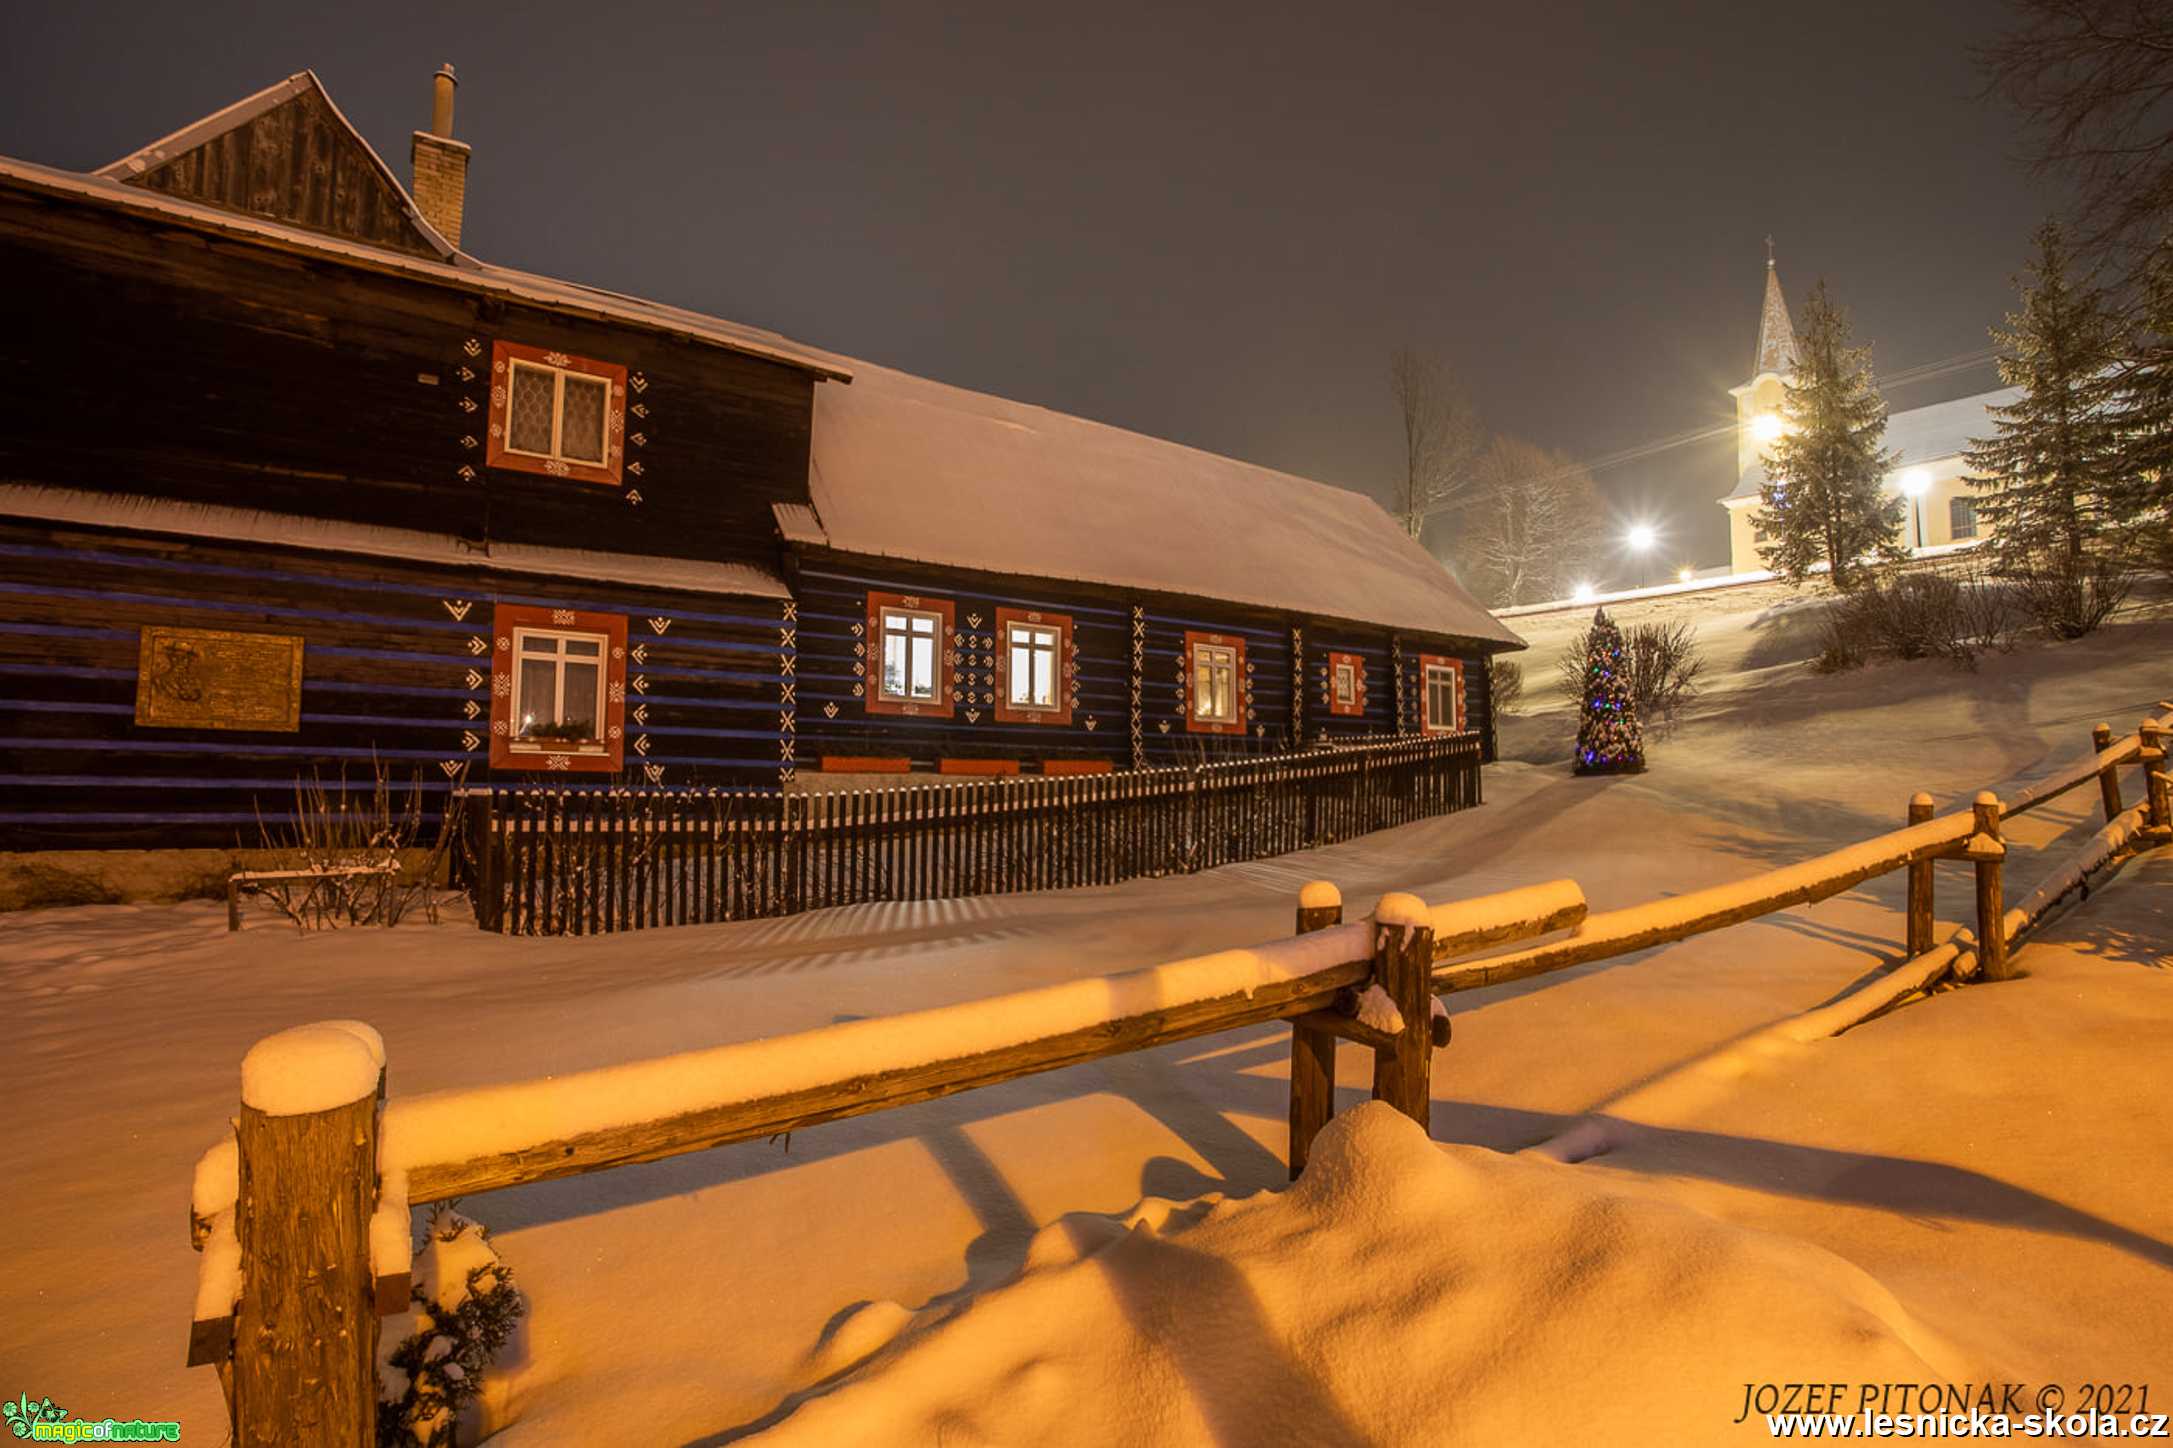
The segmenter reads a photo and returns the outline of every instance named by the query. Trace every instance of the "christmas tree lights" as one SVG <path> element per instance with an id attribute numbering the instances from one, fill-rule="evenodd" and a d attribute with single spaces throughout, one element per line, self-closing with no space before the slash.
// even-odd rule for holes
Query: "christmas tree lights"
<path id="1" fill-rule="evenodd" d="M 1629 773 L 1642 771 L 1645 766 L 1641 728 L 1632 697 L 1624 641 L 1619 629 L 1600 608 L 1587 635 L 1575 774 Z"/>

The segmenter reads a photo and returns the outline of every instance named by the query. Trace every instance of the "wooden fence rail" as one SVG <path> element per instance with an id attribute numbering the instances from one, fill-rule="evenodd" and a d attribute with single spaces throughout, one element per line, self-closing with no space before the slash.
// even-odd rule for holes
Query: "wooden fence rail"
<path id="1" fill-rule="evenodd" d="M 1561 880 L 1433 907 L 1408 895 L 1385 895 L 1366 921 L 1343 924 L 1341 895 L 1327 881 L 1308 884 L 1297 902 L 1295 937 L 1116 975 L 523 1083 L 384 1100 L 383 1043 L 355 1021 L 301 1027 L 261 1041 L 243 1064 L 242 1131 L 199 1163 L 190 1209 L 191 1243 L 204 1253 L 188 1362 L 220 1367 L 238 1443 L 375 1443 L 377 1317 L 405 1306 L 411 1206 L 714 1148 L 1276 1019 L 1292 1023 L 1290 1167 L 1295 1178 L 1333 1109 L 1336 1046 L 1352 1041 L 1374 1052 L 1373 1096 L 1427 1124 L 1431 1055 L 1450 1041 L 1438 996 L 1628 954 L 1829 896 L 1892 870 L 1910 872 L 1902 997 L 1947 979 L 2002 978 L 2009 946 L 2125 848 L 2173 839 L 2164 715 L 2119 742 L 2101 730 L 2091 758 L 2025 791 L 2018 804 L 2032 810 L 2073 789 L 2100 784 L 2107 823 L 2012 910 L 2004 907 L 2005 809 L 1988 793 L 1966 810 L 1934 818 L 1928 797 L 1911 798 L 1904 829 L 1748 880 L 1594 915 L 1574 881 Z M 1974 927 L 1932 947 L 1935 861 L 1967 862 L 1975 874 Z M 2117 770 L 2140 765 L 2139 805 L 2121 807 Z M 1473 953 L 1566 931 L 1567 936 L 1472 960 Z"/>
<path id="2" fill-rule="evenodd" d="M 483 929 L 511 934 L 577 934 L 766 917 L 868 901 L 912 901 L 1113 883 L 1142 876 L 1183 873 L 1322 845 L 1480 804 L 1480 738 L 1466 734 L 1325 747 L 1304 753 L 1108 775 L 937 782 L 836 791 L 482 788 L 462 792 L 460 873 Z"/>

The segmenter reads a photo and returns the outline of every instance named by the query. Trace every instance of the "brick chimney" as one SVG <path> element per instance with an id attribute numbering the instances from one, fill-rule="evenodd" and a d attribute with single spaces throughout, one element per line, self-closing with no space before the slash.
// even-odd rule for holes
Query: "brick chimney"
<path id="1" fill-rule="evenodd" d="M 466 180 L 471 147 L 453 138 L 454 93 L 457 82 L 453 66 L 448 62 L 435 74 L 431 129 L 414 132 L 411 151 L 412 195 L 424 218 L 457 249 L 461 241 Z"/>

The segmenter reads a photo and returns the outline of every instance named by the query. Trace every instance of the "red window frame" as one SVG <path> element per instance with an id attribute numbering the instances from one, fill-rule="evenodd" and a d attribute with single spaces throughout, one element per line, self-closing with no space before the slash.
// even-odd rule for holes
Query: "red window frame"
<path id="1" fill-rule="evenodd" d="M 555 477 L 614 487 L 622 484 L 628 371 L 627 367 L 516 342 L 499 340 L 493 342 L 486 457 L 488 467 Z M 609 384 L 605 416 L 604 458 L 602 465 L 589 465 L 514 451 L 507 446 L 507 420 L 510 400 L 511 362 L 521 361 L 604 380 Z"/>
<path id="2" fill-rule="evenodd" d="M 498 604 L 493 610 L 493 643 L 491 676 L 490 761 L 493 770 L 564 772 L 620 772 L 624 767 L 624 725 L 628 620 L 622 615 L 592 611 Z M 511 733 L 515 683 L 514 631 L 525 628 L 604 634 L 608 641 L 604 672 L 604 746 L 601 751 L 554 750 L 515 744 Z"/>
<path id="3" fill-rule="evenodd" d="M 1070 726 L 1077 703 L 1076 649 L 1073 643 L 1073 621 L 1070 615 L 1042 611 L 1000 607 L 996 611 L 996 688 L 995 717 L 998 722 L 1061 725 Z M 1009 628 L 1014 623 L 1053 629 L 1058 634 L 1057 655 L 1057 707 L 1043 708 L 1012 705 L 1009 700 Z"/>
<path id="4" fill-rule="evenodd" d="M 1467 713 L 1466 677 L 1462 660 L 1439 655 L 1421 654 L 1418 658 L 1419 670 L 1418 679 L 1423 733 L 1430 735 L 1459 733 L 1464 730 Z M 1431 694 L 1427 674 L 1431 667 L 1444 667 L 1453 671 L 1455 678 L 1453 691 L 1455 719 L 1446 724 L 1437 723 L 1431 716 Z"/>
<path id="5" fill-rule="evenodd" d="M 1189 733 L 1224 735 L 1243 735 L 1246 731 L 1252 703 L 1250 685 L 1246 670 L 1246 645 L 1242 637 L 1200 631 L 1186 630 L 1184 637 L 1184 705 L 1185 727 Z M 1238 718 L 1230 723 L 1200 720 L 1196 716 L 1192 692 L 1196 671 L 1196 651 L 1202 644 L 1234 650 L 1234 701 Z"/>
<path id="6" fill-rule="evenodd" d="M 953 600 L 931 598 L 922 595 L 869 591 L 866 604 L 865 683 L 864 710 L 871 715 L 929 718 L 952 718 L 956 707 L 960 661 L 956 635 L 956 606 Z M 932 701 L 884 700 L 881 696 L 882 647 L 882 612 L 886 608 L 938 614 L 941 620 L 936 653 L 936 699 Z"/>
<path id="7" fill-rule="evenodd" d="M 1366 688 L 1365 665 L 1363 656 L 1353 653 L 1332 651 L 1328 654 L 1327 673 L 1327 686 L 1324 699 L 1332 716 L 1363 716 L 1366 711 Z M 1354 694 L 1352 702 L 1346 703 L 1337 698 L 1336 677 L 1339 669 L 1346 666 L 1353 670 Z"/>

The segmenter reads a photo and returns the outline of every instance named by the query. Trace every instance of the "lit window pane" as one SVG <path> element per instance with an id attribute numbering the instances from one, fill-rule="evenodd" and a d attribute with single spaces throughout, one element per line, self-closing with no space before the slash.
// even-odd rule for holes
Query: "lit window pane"
<path id="1" fill-rule="evenodd" d="M 1032 652 L 1023 639 L 1015 635 L 1012 642 L 1009 661 L 1009 702 L 1014 705 L 1033 703 L 1032 670 Z"/>
<path id="2" fill-rule="evenodd" d="M 565 653 L 572 656 L 599 657 L 602 647 L 599 640 L 570 638 L 563 641 L 563 648 Z"/>
<path id="3" fill-rule="evenodd" d="M 515 365 L 511 372 L 507 425 L 507 445 L 516 450 L 545 455 L 551 452 L 555 381 L 554 374 L 540 369 Z"/>
<path id="4" fill-rule="evenodd" d="M 934 673 L 934 646 L 932 638 L 915 637 L 912 642 L 909 694 L 916 699 L 931 699 L 935 698 Z"/>
<path id="5" fill-rule="evenodd" d="M 563 703 L 560 720 L 561 737 L 586 740 L 600 737 L 596 722 L 599 716 L 600 688 L 600 669 L 598 664 L 570 662 L 564 666 Z"/>
<path id="6" fill-rule="evenodd" d="M 556 686 L 556 664 L 549 659 L 525 658 L 520 662 L 517 735 L 530 737 L 540 729 L 547 730 L 557 723 Z"/>
<path id="7" fill-rule="evenodd" d="M 600 380 L 569 374 L 564 379 L 563 415 L 560 432 L 561 454 L 570 460 L 597 463 L 603 461 L 606 400 L 609 385 Z"/>
<path id="8" fill-rule="evenodd" d="M 888 695 L 902 697 L 907 693 L 907 639 L 902 633 L 886 633 L 883 643 L 883 673 L 882 692 Z"/>

